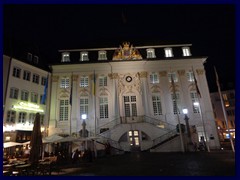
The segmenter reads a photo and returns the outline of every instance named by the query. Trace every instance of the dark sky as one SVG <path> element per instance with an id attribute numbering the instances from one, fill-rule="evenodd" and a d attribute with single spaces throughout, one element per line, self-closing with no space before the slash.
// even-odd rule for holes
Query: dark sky
<path id="1" fill-rule="evenodd" d="M 59 62 L 60 58 L 59 49 L 97 48 L 104 47 L 117 47 L 124 41 L 128 41 L 136 46 L 157 44 L 188 43 L 193 43 L 191 50 L 193 56 L 209 56 L 205 65 L 210 91 L 217 91 L 213 70 L 213 66 L 216 66 L 223 89 L 226 89 L 230 82 L 235 88 L 235 5 L 229 5 L 147 5 L 121 5 L 3 5 L 3 14 L 4 52 L 9 55 L 13 54 L 24 53 L 30 48 L 43 60 L 49 63 Z"/>

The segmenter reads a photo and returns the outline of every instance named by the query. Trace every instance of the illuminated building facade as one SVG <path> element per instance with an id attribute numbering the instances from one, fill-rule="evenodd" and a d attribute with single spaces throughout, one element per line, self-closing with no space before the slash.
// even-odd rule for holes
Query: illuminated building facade
<path id="1" fill-rule="evenodd" d="M 39 68 L 38 61 L 38 57 L 28 53 L 28 61 L 25 62 L 20 60 L 3 55 L 3 102 L 4 113 L 3 116 L 3 138 L 4 142 L 12 141 L 21 142 L 25 142 L 30 140 L 31 133 L 36 113 L 39 112 L 41 119 L 42 131 L 46 133 L 47 121 L 46 106 L 48 101 L 43 102 L 42 100 L 44 93 L 44 89 L 48 79 L 47 77 L 51 75 L 46 69 Z"/>
<path id="2" fill-rule="evenodd" d="M 214 112 L 214 115 L 218 131 L 220 139 L 220 141 L 223 141 L 230 138 L 229 133 L 230 133 L 234 140 L 235 138 L 235 90 L 225 90 L 227 91 L 222 91 L 222 94 L 225 107 L 226 111 L 227 119 L 229 130 L 231 132 L 228 132 L 227 125 L 225 120 L 221 103 L 219 93 L 217 92 L 211 93 L 211 99 Z"/>
<path id="3" fill-rule="evenodd" d="M 112 146 L 127 151 L 138 150 L 142 151 L 145 150 L 166 152 L 173 151 L 181 151 L 181 146 L 179 132 L 176 131 L 176 126 L 180 123 L 186 125 L 182 111 L 184 107 L 188 109 L 189 124 L 192 135 L 198 143 L 203 136 L 211 150 L 220 148 L 219 140 L 216 126 L 203 64 L 205 63 L 207 57 L 193 57 L 190 50 L 191 44 L 142 46 L 136 47 L 129 43 L 125 42 L 118 48 L 73 49 L 69 50 L 60 50 L 62 57 L 60 63 L 51 65 L 52 70 L 51 93 L 49 125 L 49 135 L 55 134 L 64 135 L 81 136 L 81 131 L 85 125 L 89 137 L 98 137 L 100 142 L 110 142 Z M 199 100 L 194 78 L 194 73 L 197 80 L 197 84 L 201 93 L 201 97 Z M 184 146 L 188 146 L 186 138 L 186 129 L 183 133 Z M 86 114 L 86 118 L 81 118 Z M 194 132 L 197 136 L 193 136 Z"/>

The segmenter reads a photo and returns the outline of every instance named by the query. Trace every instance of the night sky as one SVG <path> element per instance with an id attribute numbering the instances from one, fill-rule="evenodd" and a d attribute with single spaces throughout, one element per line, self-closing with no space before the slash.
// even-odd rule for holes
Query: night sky
<path id="1" fill-rule="evenodd" d="M 216 66 L 223 89 L 230 89 L 235 87 L 235 5 L 172 5 L 125 5 L 121 5 L 3 5 L 3 36 L 4 40 L 3 49 L 5 54 L 15 56 L 21 53 L 25 55 L 27 51 L 31 51 L 39 56 L 41 61 L 51 64 L 51 63 L 60 62 L 60 54 L 57 50 L 64 49 L 97 48 L 112 47 L 119 47 L 123 41 L 128 41 L 134 46 L 151 45 L 192 43 L 191 51 L 193 56 L 209 56 L 205 65 L 210 91 L 217 91 L 213 70 L 213 66 Z"/>

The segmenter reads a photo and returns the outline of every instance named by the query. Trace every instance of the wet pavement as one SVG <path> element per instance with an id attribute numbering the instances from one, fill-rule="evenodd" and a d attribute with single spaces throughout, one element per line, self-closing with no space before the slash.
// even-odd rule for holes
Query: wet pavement
<path id="1" fill-rule="evenodd" d="M 230 151 L 219 151 L 217 152 L 203 152 L 181 153 L 157 153 L 139 152 L 129 153 L 122 155 L 111 156 L 98 158 L 92 162 L 80 164 L 73 168 L 68 168 L 62 169 L 59 174 L 54 174 L 52 175 L 69 176 L 235 176 L 235 154 Z"/>

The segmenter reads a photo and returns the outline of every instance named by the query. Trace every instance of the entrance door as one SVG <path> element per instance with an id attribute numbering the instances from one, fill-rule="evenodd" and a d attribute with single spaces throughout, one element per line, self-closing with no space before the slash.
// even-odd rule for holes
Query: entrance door
<path id="1" fill-rule="evenodd" d="M 128 133 L 129 138 L 129 142 L 131 147 L 130 146 L 131 151 L 138 151 L 140 150 L 139 137 L 139 131 L 135 130 L 130 130 Z"/>
<path id="2" fill-rule="evenodd" d="M 128 122 L 128 120 L 134 120 L 135 118 L 136 116 L 137 118 L 137 107 L 136 96 L 124 96 L 124 102 L 125 116 Z"/>

